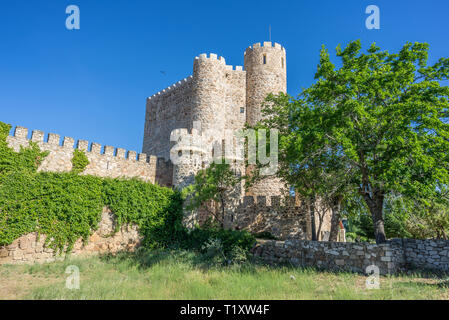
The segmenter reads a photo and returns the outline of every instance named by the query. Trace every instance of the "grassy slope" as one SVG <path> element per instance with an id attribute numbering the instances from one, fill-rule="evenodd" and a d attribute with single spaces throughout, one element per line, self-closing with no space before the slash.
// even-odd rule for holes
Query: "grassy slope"
<path id="1" fill-rule="evenodd" d="M 282 299 L 449 299 L 448 282 L 437 278 L 422 278 L 415 276 L 381 277 L 379 290 L 365 290 L 366 277 L 356 274 L 320 272 L 314 270 L 283 267 L 275 268 L 254 264 L 243 267 L 235 267 L 207 268 L 201 260 L 194 253 L 170 252 L 153 252 L 140 255 L 126 255 L 108 258 L 93 257 L 86 259 L 74 259 L 42 265 L 0 266 L 0 299 L 7 299 Z M 65 288 L 66 277 L 65 270 L 68 265 L 75 265 L 79 267 L 81 277 L 79 290 L 69 290 Z"/>

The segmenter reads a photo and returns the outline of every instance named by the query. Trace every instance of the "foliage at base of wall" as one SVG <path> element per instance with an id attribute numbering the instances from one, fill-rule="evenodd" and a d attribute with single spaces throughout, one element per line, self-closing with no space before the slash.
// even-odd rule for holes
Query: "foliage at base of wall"
<path id="1" fill-rule="evenodd" d="M 46 235 L 46 246 L 58 252 L 70 252 L 76 240 L 80 238 L 86 241 L 91 233 L 96 229 L 101 218 L 102 208 L 106 206 L 116 215 L 116 231 L 124 224 L 136 224 L 139 228 L 139 232 L 143 237 L 143 246 L 149 248 L 178 247 L 203 251 L 210 241 L 218 239 L 222 245 L 224 255 L 229 256 L 239 248 L 248 252 L 256 240 L 247 232 L 217 229 L 212 227 L 201 229 L 187 230 L 182 224 L 182 197 L 178 191 L 134 179 L 112 179 L 80 174 L 89 163 L 83 152 L 75 153 L 72 162 L 74 169 L 70 172 L 61 173 L 53 172 L 37 172 L 38 167 L 48 153 L 40 151 L 39 147 L 33 143 L 17 152 L 8 147 L 6 140 L 11 127 L 0 121 L 0 246 L 8 245 L 21 236 L 33 232 Z"/>
<path id="2" fill-rule="evenodd" d="M 174 190 L 134 179 L 111 179 L 78 174 L 88 164 L 82 152 L 76 154 L 73 160 L 74 170 L 66 173 L 38 172 L 37 168 L 47 154 L 40 151 L 36 144 L 32 143 L 18 152 L 14 152 L 6 143 L 6 138 L 9 134 L 10 126 L 0 122 L 0 245 L 8 245 L 21 236 L 31 232 L 47 235 L 47 246 L 60 252 L 64 250 L 70 252 L 75 241 L 80 238 L 87 240 L 92 231 L 96 229 L 101 218 L 102 208 L 107 205 L 116 215 L 116 230 L 126 223 L 136 224 L 144 238 L 144 245 L 151 247 L 162 247 L 174 240 L 182 228 L 182 199 Z"/>

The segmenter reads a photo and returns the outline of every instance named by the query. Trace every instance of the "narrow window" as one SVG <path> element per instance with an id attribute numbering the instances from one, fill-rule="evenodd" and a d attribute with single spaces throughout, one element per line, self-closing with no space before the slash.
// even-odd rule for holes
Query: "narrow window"
<path id="1" fill-rule="evenodd" d="M 244 113 L 244 107 L 241 107 L 240 109 L 240 113 Z"/>
<path id="2" fill-rule="evenodd" d="M 266 64 L 266 58 L 267 58 L 265 53 L 263 56 L 263 64 Z"/>
<path id="3" fill-rule="evenodd" d="M 281 67 L 284 68 L 284 60 L 285 59 L 281 58 Z"/>

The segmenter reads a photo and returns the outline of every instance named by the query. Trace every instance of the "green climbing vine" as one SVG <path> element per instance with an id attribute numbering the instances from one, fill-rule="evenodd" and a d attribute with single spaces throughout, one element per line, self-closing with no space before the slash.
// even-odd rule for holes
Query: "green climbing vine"
<path id="1" fill-rule="evenodd" d="M 113 179 L 80 174 L 90 162 L 82 151 L 75 151 L 72 160 L 73 169 L 69 172 L 37 172 L 38 167 L 48 154 L 40 150 L 37 144 L 31 142 L 27 148 L 22 147 L 17 153 L 6 142 L 11 126 L 0 122 L 0 246 L 10 244 L 21 236 L 34 231 L 46 235 L 46 246 L 54 249 L 58 252 L 70 252 L 76 240 L 80 238 L 87 241 L 92 232 L 97 229 L 101 216 L 103 207 L 107 206 L 116 216 L 116 229 L 125 224 L 136 224 L 139 228 L 139 232 L 143 237 L 143 245 L 148 248 L 175 247 L 187 249 L 202 250 L 211 241 L 219 240 L 226 254 L 240 248 L 249 251 L 256 239 L 246 231 L 237 231 L 212 228 L 200 228 L 188 231 L 182 224 L 182 197 L 177 191 L 135 179 Z"/>
<path id="2" fill-rule="evenodd" d="M 80 173 L 83 172 L 86 167 L 89 163 L 89 161 L 85 153 L 79 149 L 75 149 L 73 155 L 71 162 L 72 162 L 72 172 L 76 173 Z"/>
<path id="3" fill-rule="evenodd" d="M 182 201 L 180 196 L 173 190 L 136 179 L 110 179 L 78 174 L 90 163 L 83 151 L 75 151 L 72 161 L 73 170 L 67 173 L 37 172 L 39 165 L 49 152 L 42 152 L 34 142 L 16 152 L 8 146 L 6 140 L 11 127 L 0 122 L 0 245 L 8 245 L 21 236 L 31 232 L 47 235 L 46 245 L 60 252 L 70 252 L 75 241 L 80 238 L 86 241 L 91 233 L 96 229 L 101 218 L 102 208 L 107 205 L 117 216 L 116 229 L 127 223 L 137 224 L 144 239 L 144 244 L 150 247 L 158 247 L 166 245 L 183 232 L 181 221 L 182 217 Z"/>

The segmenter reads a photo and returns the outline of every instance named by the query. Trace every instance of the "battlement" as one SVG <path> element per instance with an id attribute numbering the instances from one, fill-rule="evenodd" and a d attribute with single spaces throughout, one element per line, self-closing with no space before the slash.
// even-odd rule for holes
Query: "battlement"
<path id="1" fill-rule="evenodd" d="M 270 42 L 263 42 L 262 45 L 259 41 L 259 43 L 256 43 L 251 46 L 247 47 L 247 48 L 244 53 L 245 54 L 245 56 L 247 51 L 251 51 L 258 48 L 271 48 L 278 49 L 284 52 L 284 53 L 286 52 L 285 47 L 275 42 L 274 43 Z"/>
<path id="2" fill-rule="evenodd" d="M 50 133 L 46 135 L 43 131 L 37 130 L 33 130 L 29 139 L 29 131 L 26 127 L 16 126 L 13 134 L 7 137 L 7 144 L 17 152 L 23 147 L 27 147 L 30 142 L 36 143 L 42 151 L 49 151 L 48 156 L 44 160 L 38 169 L 39 171 L 62 172 L 67 172 L 72 170 L 72 161 L 74 150 L 78 149 L 84 151 L 89 161 L 83 173 L 98 176 L 116 178 L 122 177 L 127 178 L 138 178 L 153 183 L 157 182 L 167 186 L 171 185 L 171 179 L 166 177 L 171 177 L 173 169 L 170 162 L 152 155 L 148 155 L 144 153 L 139 153 L 107 145 L 103 147 L 101 144 L 94 142 L 90 143 L 86 140 L 76 140 L 70 137 L 63 137 L 61 142 L 61 135 Z"/>
<path id="3" fill-rule="evenodd" d="M 298 203 L 297 205 L 295 198 L 291 196 L 284 197 L 278 196 L 244 196 L 241 202 L 241 206 L 245 208 L 254 207 L 261 209 L 277 209 L 281 208 L 298 209 L 298 211 L 301 207 Z M 270 203 L 268 206 L 267 201 L 270 198 Z"/>
<path id="4" fill-rule="evenodd" d="M 183 79 L 160 91 L 147 98 L 147 100 L 150 100 L 154 98 L 157 98 L 164 95 L 169 93 L 176 89 L 177 89 L 185 85 L 191 81 L 193 77 L 194 76 L 190 76 L 188 77 Z"/>
<path id="5" fill-rule="evenodd" d="M 85 140 L 78 140 L 76 144 L 76 149 L 82 150 L 90 153 L 134 161 L 156 163 L 158 157 L 148 155 L 144 153 L 138 153 L 134 151 L 127 151 L 124 149 L 111 146 L 106 146 L 102 147 L 102 145 L 94 142 L 91 143 L 89 148 L 89 142 Z M 29 130 L 25 127 L 17 126 L 14 130 L 14 134 L 8 138 L 10 139 L 17 139 L 21 142 L 27 143 L 28 140 L 36 143 L 45 149 L 55 147 L 67 148 L 74 149 L 75 140 L 71 137 L 63 137 L 62 142 L 61 141 L 61 136 L 54 133 L 47 133 L 47 140 L 45 143 L 45 132 L 38 130 L 32 130 L 31 139 L 28 139 Z"/>
<path id="6" fill-rule="evenodd" d="M 265 197 L 267 196 L 244 196 L 235 208 L 229 208 L 228 211 L 234 214 L 233 222 L 238 229 L 245 229 L 250 231 L 255 234 L 263 232 L 268 232 L 281 239 L 290 238 L 304 239 L 306 236 L 306 223 L 307 219 L 306 208 L 297 204 L 294 197 L 290 196 L 281 197 L 277 196 Z M 268 199 L 270 199 L 270 204 L 266 204 Z"/>
<path id="7" fill-rule="evenodd" d="M 195 60 L 209 61 L 216 62 L 221 65 L 224 65 L 225 69 L 225 70 L 236 71 L 244 71 L 243 68 L 243 66 L 240 66 L 226 65 L 225 58 L 221 56 L 219 58 L 217 54 L 211 53 L 210 53 L 208 58 L 207 54 L 203 53 L 196 57 L 195 56 Z"/>

